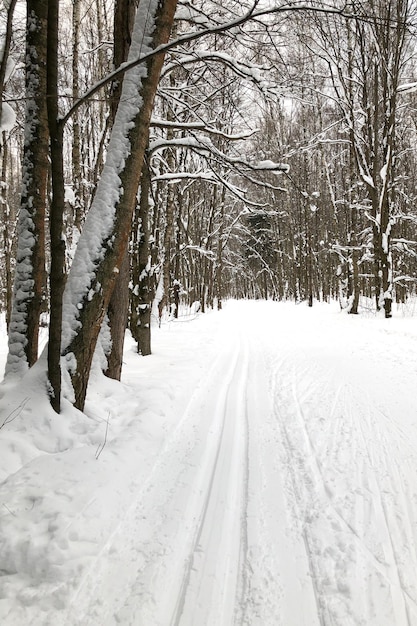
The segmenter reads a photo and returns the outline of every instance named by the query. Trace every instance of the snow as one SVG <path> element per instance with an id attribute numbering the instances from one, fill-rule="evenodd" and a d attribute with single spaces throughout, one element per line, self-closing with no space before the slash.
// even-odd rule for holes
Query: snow
<path id="1" fill-rule="evenodd" d="M 16 114 L 12 107 L 6 102 L 1 103 L 0 128 L 0 133 L 11 131 L 15 125 L 16 121 Z"/>
<path id="2" fill-rule="evenodd" d="M 45 362 L 39 362 L 17 386 L 7 379 L 0 388 L 0 621 L 2 625 L 141 626 L 318 626 L 402 626 L 417 624 L 417 410 L 414 391 L 417 366 L 417 327 L 412 308 L 397 311 L 390 321 L 363 311 L 361 316 L 347 316 L 334 304 L 296 305 L 289 303 L 230 301 L 221 312 L 190 313 L 153 329 L 154 355 L 141 358 L 128 334 L 121 383 L 104 378 L 96 366 L 91 379 L 84 415 L 67 403 L 59 417 L 49 408 L 45 392 Z M 4 362 L 6 341 L 1 342 L 0 361 Z M 0 330 L 5 337 L 3 318 Z"/>
<path id="3" fill-rule="evenodd" d="M 65 202 L 70 204 L 70 205 L 74 207 L 76 203 L 76 195 L 74 190 L 72 186 L 68 185 L 65 185 L 64 189 L 65 197 Z"/>
<path id="4" fill-rule="evenodd" d="M 399 86 L 397 90 L 398 93 L 406 94 L 407 93 L 413 93 L 417 91 L 417 82 L 412 82 L 408 83 L 405 83 Z"/>
<path id="5" fill-rule="evenodd" d="M 260 161 L 254 165 L 251 165 L 252 168 L 256 170 L 265 170 L 280 171 L 288 173 L 289 171 L 289 165 L 282 163 L 276 163 L 270 160 L 263 160 L 265 161 Z"/>
<path id="6" fill-rule="evenodd" d="M 365 172 L 361 165 L 359 163 L 360 174 L 362 179 L 369 187 L 374 188 L 374 181 L 373 181 L 371 176 Z"/>

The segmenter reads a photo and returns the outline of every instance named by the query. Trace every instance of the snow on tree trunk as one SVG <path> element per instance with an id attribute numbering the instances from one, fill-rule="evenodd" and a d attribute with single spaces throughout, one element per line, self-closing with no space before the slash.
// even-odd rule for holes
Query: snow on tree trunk
<path id="1" fill-rule="evenodd" d="M 47 98 L 48 120 L 50 140 L 51 180 L 52 194 L 49 213 L 50 256 L 49 290 L 50 294 L 50 311 L 49 338 L 47 352 L 49 390 L 51 405 L 56 412 L 60 412 L 61 396 L 61 348 L 63 297 L 63 293 L 65 281 L 65 244 L 63 236 L 63 220 L 65 200 L 64 185 L 63 140 L 63 125 L 59 122 L 58 101 L 59 64 L 58 60 L 59 26 L 59 0 L 48 0 L 47 58 Z"/>
<path id="2" fill-rule="evenodd" d="M 154 280 L 150 246 L 149 211 L 150 207 L 149 198 L 151 183 L 149 169 L 145 163 L 142 171 L 140 201 L 136 209 L 134 225 L 132 259 L 132 279 L 130 331 L 137 343 L 137 350 L 144 356 L 151 355 L 151 325 L 152 303 L 154 292 Z"/>
<path id="3" fill-rule="evenodd" d="M 74 392 L 73 399 L 76 407 L 83 409 L 93 354 L 100 328 L 129 239 L 132 217 L 135 206 L 155 94 L 163 61 L 163 54 L 152 56 L 146 64 L 136 66 L 124 74 L 122 93 L 110 139 L 106 160 L 93 203 L 88 214 L 76 251 L 64 294 L 62 348 L 65 359 L 65 369 L 69 374 Z M 136 15 L 128 61 L 141 57 L 169 39 L 176 6 L 176 0 L 141 0 Z"/>
<path id="4" fill-rule="evenodd" d="M 81 231 L 83 202 L 82 193 L 83 184 L 82 179 L 81 148 L 81 140 L 80 117 L 78 109 L 74 114 L 72 122 L 72 148 L 71 152 L 72 160 L 72 181 L 74 192 L 74 214 L 73 223 L 78 232 Z M 79 59 L 80 37 L 81 13 L 81 0 L 73 0 L 72 7 L 72 92 L 73 100 L 77 101 L 80 95 L 79 84 Z"/>
<path id="5" fill-rule="evenodd" d="M 119 272 L 107 310 L 108 318 L 108 323 L 111 340 L 110 344 L 111 348 L 107 358 L 107 368 L 104 375 L 116 380 L 120 380 L 122 371 L 124 340 L 127 324 L 129 305 L 129 277 L 130 273 L 129 252 L 126 248 Z"/>
<path id="6" fill-rule="evenodd" d="M 125 332 L 128 318 L 129 302 L 129 287 L 130 269 L 129 252 L 127 248 L 125 254 L 108 307 L 108 321 L 111 338 L 111 349 L 108 355 L 108 366 L 105 374 L 109 377 L 117 380 L 121 378 Z M 129 51 L 135 14 L 135 4 L 133 0 L 120 0 L 115 4 L 114 13 L 114 47 L 113 54 L 114 66 L 118 67 L 127 60 Z M 112 86 L 110 121 L 110 128 L 114 121 L 120 99 L 122 84 L 117 80 Z"/>
<path id="7" fill-rule="evenodd" d="M 223 270 L 223 250 L 224 244 L 223 240 L 224 234 L 225 201 L 225 190 L 223 187 L 220 204 L 220 220 L 218 232 L 216 264 L 215 271 L 215 296 L 217 299 L 217 306 L 218 310 L 222 310 L 223 286 L 222 276 Z"/>
<path id="8" fill-rule="evenodd" d="M 3 143 L 3 151 L 1 155 L 1 189 L 0 193 L 1 219 L 0 223 L 1 243 L 3 250 L 4 262 L 3 287 L 5 291 L 5 300 L 6 322 L 7 329 L 9 329 L 11 316 L 12 302 L 13 279 L 12 277 L 13 251 L 14 247 L 13 243 L 13 239 L 14 226 L 16 218 L 13 205 L 8 202 L 7 168 L 8 154 L 5 132 L 1 133 Z"/>
<path id="9" fill-rule="evenodd" d="M 164 309 L 166 309 L 170 315 L 171 265 L 171 248 L 174 232 L 175 200 L 175 183 L 168 184 L 165 211 L 165 225 L 162 254 L 162 258 L 163 294 L 158 306 L 159 312 L 159 318 L 161 321 Z M 166 159 L 168 171 L 172 172 L 175 171 L 175 154 L 169 147 L 166 152 Z M 173 140 L 174 135 L 173 131 L 170 127 L 167 132 L 167 141 Z M 170 113 L 168 110 L 167 118 L 170 122 Z"/>
<path id="10" fill-rule="evenodd" d="M 26 56 L 26 111 L 25 134 L 22 169 L 22 190 L 18 226 L 18 242 L 12 311 L 9 332 L 9 350 L 6 367 L 6 374 L 22 372 L 37 360 L 38 350 L 39 320 L 42 307 L 46 280 L 45 267 L 45 217 L 46 189 L 48 166 L 48 145 L 49 137 L 45 94 L 46 90 L 46 66 L 47 24 L 48 0 L 28 0 L 27 5 Z"/>

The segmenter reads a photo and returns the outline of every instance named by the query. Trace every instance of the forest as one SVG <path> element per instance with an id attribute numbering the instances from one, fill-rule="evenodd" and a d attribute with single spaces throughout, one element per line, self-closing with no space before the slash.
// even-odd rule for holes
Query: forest
<path id="1" fill-rule="evenodd" d="M 57 0 L 10 0 L 1 4 L 2 54 L 0 69 L 1 135 L 0 309 L 6 316 L 9 340 L 6 379 L 18 379 L 39 360 L 39 329 L 48 327 L 48 343 L 42 356 L 47 373 L 46 386 L 53 408 L 59 413 L 63 393 L 82 411 L 94 354 L 102 354 L 107 376 L 120 380 L 125 329 L 129 328 L 141 355 L 151 354 L 151 323 L 178 314 L 182 307 L 219 308 L 227 298 L 290 300 L 309 304 L 336 298 L 347 312 L 355 315 L 365 306 L 390 319 L 394 303 L 404 303 L 414 295 L 417 277 L 416 140 L 417 130 L 416 13 L 412 0 L 308 1 L 216 0 L 105 0 L 61 2 Z"/>

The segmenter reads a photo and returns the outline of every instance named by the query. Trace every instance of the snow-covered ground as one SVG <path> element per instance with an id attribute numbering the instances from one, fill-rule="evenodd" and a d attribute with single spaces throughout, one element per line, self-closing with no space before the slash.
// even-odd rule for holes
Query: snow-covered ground
<path id="1" fill-rule="evenodd" d="M 2 384 L 0 392 L 0 625 L 138 626 L 417 626 L 417 318 L 398 315 L 389 321 L 368 314 L 354 317 L 339 312 L 337 305 L 305 305 L 259 302 L 229 302 L 223 311 L 172 321 L 153 332 L 153 356 L 140 358 L 128 337 L 122 384 L 94 375 L 84 416 L 67 404 L 59 417 L 52 412 L 45 399 L 42 365 L 35 367 L 17 387 Z M 0 368 L 6 358 L 3 345 Z"/>

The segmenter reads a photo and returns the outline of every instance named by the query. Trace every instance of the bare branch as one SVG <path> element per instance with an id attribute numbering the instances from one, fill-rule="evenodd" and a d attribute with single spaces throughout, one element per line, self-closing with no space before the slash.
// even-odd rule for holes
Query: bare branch
<path id="1" fill-rule="evenodd" d="M 252 20 L 258 19 L 264 16 L 295 11 L 315 12 L 326 13 L 337 15 L 344 15 L 345 7 L 339 9 L 326 5 L 319 5 L 313 6 L 309 3 L 290 4 L 260 10 L 256 10 L 260 0 L 255 0 L 252 7 L 243 15 L 227 23 L 218 25 L 199 31 L 182 35 L 174 40 L 156 47 L 153 51 L 146 54 L 133 61 L 124 63 L 93 86 L 82 96 L 77 100 L 65 115 L 60 119 L 60 123 L 64 125 L 79 107 L 110 82 L 119 79 L 126 72 L 141 64 L 145 63 L 156 55 L 163 54 L 183 44 L 198 40 L 209 35 L 224 33 L 240 26 Z M 351 14 L 347 17 L 353 17 Z"/>

